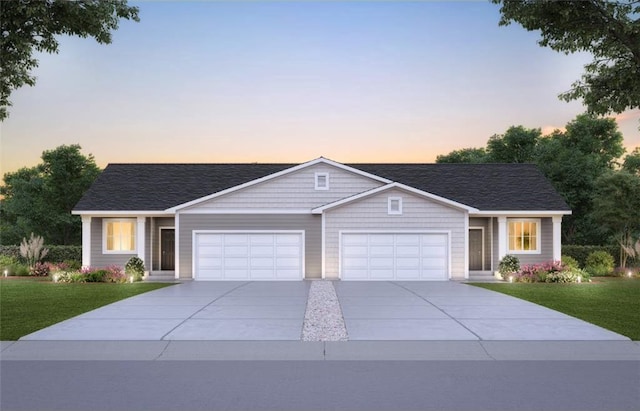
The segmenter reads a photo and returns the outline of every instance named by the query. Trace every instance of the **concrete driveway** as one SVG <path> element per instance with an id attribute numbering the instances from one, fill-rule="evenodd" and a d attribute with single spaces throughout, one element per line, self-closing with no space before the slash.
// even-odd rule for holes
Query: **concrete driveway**
<path id="1" fill-rule="evenodd" d="M 310 285 L 309 281 L 291 282 L 187 282 L 126 299 L 54 325 L 26 336 L 21 340 L 300 340 Z M 512 297 L 457 282 L 348 282 L 334 281 L 335 286 L 350 340 L 626 340 L 626 337 L 552 310 Z"/>

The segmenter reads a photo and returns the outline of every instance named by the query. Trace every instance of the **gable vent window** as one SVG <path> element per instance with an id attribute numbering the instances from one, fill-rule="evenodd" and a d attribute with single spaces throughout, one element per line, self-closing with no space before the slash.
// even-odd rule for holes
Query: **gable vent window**
<path id="1" fill-rule="evenodd" d="M 388 214 L 391 215 L 402 215 L 402 198 L 400 197 L 389 197 L 388 200 Z"/>
<path id="2" fill-rule="evenodd" d="M 328 190 L 329 188 L 329 173 L 315 173 L 315 189 L 318 190 Z"/>

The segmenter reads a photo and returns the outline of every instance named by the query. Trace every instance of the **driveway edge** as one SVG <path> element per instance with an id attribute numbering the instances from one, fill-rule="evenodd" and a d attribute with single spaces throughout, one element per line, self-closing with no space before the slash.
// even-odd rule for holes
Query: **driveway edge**
<path id="1" fill-rule="evenodd" d="M 632 341 L 355 341 L 333 342 L 271 341 L 18 341 L 14 342 L 2 342 L 1 361 L 45 361 L 49 360 L 108 361 L 228 361 L 286 361 L 290 360 L 303 361 L 465 361 L 471 360 L 488 361 L 591 361 L 615 360 L 624 361 L 640 361 L 640 343 Z"/>

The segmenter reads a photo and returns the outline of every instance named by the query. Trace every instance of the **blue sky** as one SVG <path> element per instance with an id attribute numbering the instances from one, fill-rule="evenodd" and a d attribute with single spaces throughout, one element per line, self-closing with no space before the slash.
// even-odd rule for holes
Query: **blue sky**
<path id="1" fill-rule="evenodd" d="M 101 45 L 90 39 L 62 37 L 59 55 L 39 55 L 38 84 L 13 92 L 9 118 L 1 125 L 1 173 L 37 163 L 42 151 L 63 144 L 81 143 L 84 153 L 93 153 L 100 167 L 109 162 L 300 162 L 323 156 L 342 162 L 433 162 L 436 156 L 458 148 L 484 146 L 490 135 L 503 133 L 511 124 L 543 128 L 544 132 L 562 126 L 585 110 L 579 102 L 565 103 L 556 98 L 578 78 L 590 56 L 582 54 L 568 56 L 537 46 L 538 34 L 524 31 L 520 26 L 498 27 L 498 6 L 485 2 L 139 2 L 141 23 L 122 22 L 110 45 Z M 640 145 L 639 110 L 617 116 L 629 150 Z"/>

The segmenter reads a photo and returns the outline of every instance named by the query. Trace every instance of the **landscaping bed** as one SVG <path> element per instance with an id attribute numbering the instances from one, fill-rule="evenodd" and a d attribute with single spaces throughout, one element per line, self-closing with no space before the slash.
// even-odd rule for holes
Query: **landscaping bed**
<path id="1" fill-rule="evenodd" d="M 594 279 L 589 283 L 584 282 L 579 284 L 517 283 L 475 283 L 471 285 L 514 296 L 564 313 L 626 336 L 634 340 L 640 340 L 640 278 L 622 278 L 600 277 Z"/>
<path id="2" fill-rule="evenodd" d="M 68 284 L 54 283 L 44 278 L 10 277 L 0 279 L 0 341 L 16 340 L 23 336 L 56 323 L 111 303 L 139 294 L 172 285 L 165 283 L 135 283 L 131 284 L 95 283 L 82 283 Z"/>

